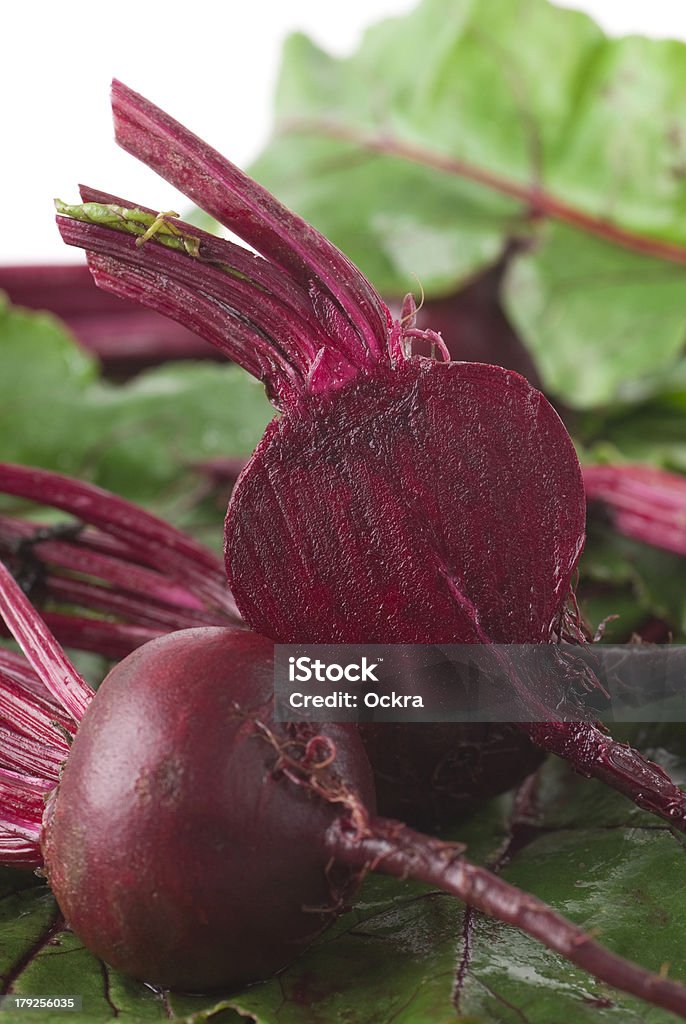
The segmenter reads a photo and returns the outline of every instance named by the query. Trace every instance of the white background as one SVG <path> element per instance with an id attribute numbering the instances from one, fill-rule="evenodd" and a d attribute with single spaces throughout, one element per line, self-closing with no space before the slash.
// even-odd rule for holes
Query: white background
<path id="1" fill-rule="evenodd" d="M 52 196 L 77 201 L 76 184 L 81 181 L 159 209 L 187 209 L 187 201 L 113 143 L 108 102 L 109 80 L 115 75 L 159 104 L 241 166 L 248 163 L 268 137 L 271 105 L 281 41 L 288 32 L 301 29 L 339 56 L 354 48 L 364 27 L 377 19 L 409 10 L 416 0 L 281 0 L 112 0 L 108 3 L 80 0 L 63 3 L 10 1 L 0 8 L 0 122 L 2 126 L 0 174 L 0 263 L 72 262 L 81 258 L 61 244 L 52 220 Z M 686 0 L 560 0 L 561 5 L 587 10 L 612 34 L 637 33 L 686 39 Z M 420 60 L 421 54 L 408 54 L 408 60 Z"/>

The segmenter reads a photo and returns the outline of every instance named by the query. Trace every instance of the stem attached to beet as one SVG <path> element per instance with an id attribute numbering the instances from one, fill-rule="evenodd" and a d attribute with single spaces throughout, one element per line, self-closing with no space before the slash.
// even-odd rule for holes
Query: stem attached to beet
<path id="1" fill-rule="evenodd" d="M 571 923 L 539 899 L 516 888 L 486 869 L 470 862 L 462 856 L 462 847 L 429 838 L 397 822 L 378 819 L 369 822 L 363 833 L 339 818 L 330 828 L 327 835 L 328 848 L 335 859 L 359 869 L 379 871 L 404 879 L 410 878 L 423 881 L 457 897 L 469 905 L 493 918 L 518 928 L 605 983 L 673 1012 L 686 1019 L 686 986 L 646 970 L 606 949 L 581 928 Z"/>
<path id="2" fill-rule="evenodd" d="M 355 331 L 359 360 L 383 353 L 387 328 L 385 309 L 378 295 L 366 279 L 335 246 L 195 135 L 149 101 L 115 79 L 112 85 L 112 103 L 117 141 L 123 148 L 144 162 L 222 223 L 229 226 L 274 263 L 284 268 L 307 288 L 312 287 L 331 297 Z"/>
<path id="3" fill-rule="evenodd" d="M 128 300 L 133 299 L 195 331 L 258 379 L 267 382 L 270 393 L 283 407 L 293 403 L 303 391 L 313 387 L 314 374 L 328 386 L 334 378 L 339 385 L 357 373 L 359 358 L 351 327 L 331 300 L 300 287 L 280 269 L 235 244 L 213 237 L 191 225 L 176 221 L 179 232 L 197 243 L 197 256 L 178 245 L 168 246 L 154 235 L 141 247 L 131 235 L 143 230 L 142 216 L 153 218 L 153 212 L 96 190 L 81 188 L 86 199 L 97 195 L 99 202 L 70 207 L 58 202 L 58 225 L 65 243 L 87 249 L 90 269 L 98 286 Z"/>
<path id="4" fill-rule="evenodd" d="M 673 783 L 668 774 L 629 745 L 618 742 L 591 722 L 526 722 L 519 726 L 534 743 L 564 759 L 574 770 L 587 777 L 598 779 L 629 798 L 637 805 L 659 816 L 681 832 L 686 832 L 686 793 Z"/>
<path id="5" fill-rule="evenodd" d="M 78 515 L 80 520 L 47 526 L 0 514 L 0 558 L 5 559 L 19 585 L 43 607 L 43 618 L 62 644 L 113 659 L 120 659 L 147 641 L 174 630 L 203 626 L 222 626 L 240 621 L 224 579 L 222 567 L 213 554 L 183 534 L 134 505 L 89 484 L 51 472 L 18 465 L 0 464 L 0 491 Z M 108 616 L 94 619 L 93 613 Z"/>
<path id="6" fill-rule="evenodd" d="M 298 314 L 287 308 L 282 309 L 280 320 L 275 314 L 276 299 L 246 278 L 204 262 L 200 276 L 198 259 L 163 247 L 152 240 L 143 248 L 138 248 L 132 239 L 118 229 L 91 222 L 60 217 L 57 221 L 66 244 L 85 246 L 89 251 L 89 265 L 99 286 L 172 316 L 185 326 L 199 333 L 224 354 L 259 379 L 270 380 L 274 392 L 284 401 L 303 387 L 306 376 L 307 349 L 313 338 L 312 332 L 304 331 Z"/>
<path id="7" fill-rule="evenodd" d="M 60 538 L 59 531 L 49 527 L 43 529 L 29 522 L 0 517 L 0 548 L 8 540 L 10 551 L 14 549 L 21 559 L 22 551 L 30 551 L 40 555 L 40 559 L 79 575 L 94 576 L 115 587 L 124 588 L 133 593 L 139 593 L 162 603 L 196 611 L 202 609 L 204 603 L 185 587 L 181 587 L 155 571 L 129 561 L 125 562 L 119 557 L 95 551 L 86 544 L 79 543 L 78 536 L 71 540 Z"/>
<path id="8" fill-rule="evenodd" d="M 4 563 L 0 559 L 0 621 L 4 621 L 25 655 L 25 660 L 13 652 L 0 650 L 0 844 L 0 862 L 27 867 L 41 867 L 40 837 L 46 796 L 56 787 L 60 771 L 69 753 L 69 744 L 95 692 L 75 669 L 45 622 L 37 613 Z"/>

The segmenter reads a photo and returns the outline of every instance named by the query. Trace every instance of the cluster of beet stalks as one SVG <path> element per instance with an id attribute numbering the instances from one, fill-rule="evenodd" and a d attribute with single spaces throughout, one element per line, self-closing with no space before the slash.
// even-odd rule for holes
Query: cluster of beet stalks
<path id="1" fill-rule="evenodd" d="M 36 643 L 38 667 L 5 647 L 0 647 L 0 751 L 1 777 L 0 862 L 41 866 L 40 839 L 45 794 L 53 788 L 69 749 L 69 740 L 92 694 L 85 682 L 62 690 L 57 666 L 65 663 L 56 643 L 119 660 L 148 641 L 168 633 L 197 626 L 234 624 L 241 621 L 226 586 L 221 562 L 204 547 L 162 521 L 126 501 L 90 485 L 44 470 L 3 463 L 0 467 L 0 492 L 67 512 L 72 518 L 60 526 L 45 527 L 20 516 L 0 516 L 0 557 L 24 591 L 43 607 L 41 616 L 48 630 Z M 7 580 L 1 589 L 9 608 L 13 607 Z M 8 635 L 14 634 L 11 613 L 4 616 Z M 64 733 L 56 733 L 51 722 L 57 721 Z M 69 667 L 64 678 L 74 676 Z"/>

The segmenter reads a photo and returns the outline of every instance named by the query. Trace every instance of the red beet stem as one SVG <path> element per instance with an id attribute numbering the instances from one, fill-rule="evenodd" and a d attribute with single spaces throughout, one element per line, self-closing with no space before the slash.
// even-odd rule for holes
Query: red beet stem
<path id="1" fill-rule="evenodd" d="M 5 767 L 24 775 L 34 775 L 48 780 L 55 784 L 59 777 L 60 770 L 66 758 L 66 746 L 63 741 L 61 746 L 57 740 L 47 744 L 25 736 L 6 725 L 0 725 L 0 759 Z"/>
<path id="2" fill-rule="evenodd" d="M 44 778 L 22 774 L 4 768 L 0 768 L 0 785 L 13 787 L 20 791 L 31 793 L 38 791 L 45 793 L 49 792 L 52 788 L 52 783 Z"/>
<path id="3" fill-rule="evenodd" d="M 168 628 L 147 626 L 136 623 L 125 623 L 55 612 L 43 612 L 42 617 L 54 635 L 64 646 L 94 653 L 111 660 L 119 660 L 149 641 L 169 632 Z"/>
<path id="4" fill-rule="evenodd" d="M 22 654 L 0 647 L 0 672 L 21 684 L 23 688 L 39 697 L 45 702 L 50 704 L 56 709 L 60 707 L 40 679 L 31 668 Z"/>
<path id="5" fill-rule="evenodd" d="M 56 732 L 55 723 L 65 730 L 75 734 L 75 724 L 61 711 L 56 711 L 53 705 L 44 701 L 0 670 L 0 719 L 11 722 L 14 729 L 31 738 L 50 743 L 59 741 L 66 748 L 66 741 Z"/>
<path id="6" fill-rule="evenodd" d="M 98 285 L 118 295 L 136 300 L 173 318 L 193 330 L 258 378 L 283 376 L 304 383 L 308 364 L 316 353 L 313 340 L 316 336 L 289 307 L 283 307 L 267 293 L 246 280 L 213 265 L 156 244 L 138 247 L 134 237 L 103 226 L 57 216 L 57 224 L 65 243 L 88 250 L 90 268 Z"/>
<path id="7" fill-rule="evenodd" d="M 41 562 L 50 563 L 68 571 L 99 578 L 108 583 L 145 596 L 162 603 L 183 609 L 201 610 L 204 606 L 202 601 L 186 588 L 180 586 L 157 572 L 110 555 L 96 552 L 79 543 L 79 538 L 73 541 L 48 538 L 44 540 L 37 539 L 32 547 Z M 22 541 L 30 541 L 40 527 L 36 523 L 0 516 L 0 547 L 20 547 Z"/>
<path id="8" fill-rule="evenodd" d="M 12 795 L 9 789 L 0 784 L 0 800 L 3 806 L 3 827 L 28 842 L 38 843 L 40 835 L 40 813 L 44 806 L 40 800 L 33 802 L 29 805 L 12 799 Z"/>
<path id="9" fill-rule="evenodd" d="M 233 620 L 224 612 L 209 609 L 188 590 L 175 584 L 156 572 L 131 562 L 126 556 L 126 547 L 119 542 L 91 528 L 79 530 L 73 542 L 50 540 L 51 528 L 35 528 L 35 523 L 0 515 L 0 557 L 8 558 L 16 578 L 28 593 L 37 590 L 41 603 L 54 602 L 70 606 L 67 614 L 43 611 L 43 617 L 62 644 L 96 652 L 110 658 L 122 657 L 147 640 L 166 632 L 206 625 L 224 626 Z M 106 622 L 91 618 L 93 611 L 116 616 L 119 622 Z M 45 699 L 41 682 L 35 679 L 29 689 Z M 97 579 L 76 578 L 71 572 L 94 575 Z M 22 544 L 30 545 L 25 556 L 22 551 Z M 87 617 L 79 617 L 78 609 L 83 609 Z M 17 681 L 26 686 L 26 678 Z M 0 673 L 3 666 L 0 650 Z"/>
<path id="10" fill-rule="evenodd" d="M 35 842 L 30 841 L 6 828 L 0 826 L 0 862 L 4 865 L 32 869 L 41 867 L 43 862 L 39 845 Z"/>
<path id="11" fill-rule="evenodd" d="M 629 745 L 617 742 L 592 723 L 532 722 L 519 725 L 532 741 L 547 751 L 562 757 L 580 774 L 599 779 L 629 798 L 637 805 L 661 817 L 679 831 L 686 832 L 686 793 L 673 783 L 669 776 L 662 768 L 650 761 Z"/>
<path id="12" fill-rule="evenodd" d="M 334 860 L 359 869 L 379 871 L 404 879 L 411 878 L 425 882 L 457 897 L 470 906 L 498 920 L 518 928 L 603 982 L 655 1005 L 670 1010 L 686 1020 L 686 986 L 646 970 L 606 949 L 581 928 L 567 920 L 539 899 L 514 887 L 484 868 L 471 863 L 463 857 L 461 847 L 424 836 L 398 822 L 376 819 L 361 832 L 340 820 L 332 825 L 327 834 L 328 847 Z"/>
<path id="13" fill-rule="evenodd" d="M 45 806 L 45 795 L 55 787 L 51 781 L 0 768 L 0 806 L 2 810 L 2 826 L 35 843 L 40 840 L 41 822 Z"/>
<path id="14" fill-rule="evenodd" d="M 314 288 L 332 299 L 355 330 L 359 350 L 355 361 L 359 365 L 367 360 L 385 358 L 388 325 L 384 306 L 377 293 L 350 261 L 331 243 L 213 149 L 156 106 L 115 79 L 112 84 L 112 102 L 117 142 L 127 151 L 144 162 L 218 220 L 299 281 L 305 289 Z"/>
<path id="15" fill-rule="evenodd" d="M 46 724 L 44 715 L 36 714 L 36 705 L 27 700 L 31 695 L 24 692 L 0 673 L 1 718 L 3 722 L 11 721 L 18 731 L 6 724 L 0 725 L 0 863 L 39 866 L 42 862 L 40 840 L 46 795 L 56 786 L 59 770 L 70 751 L 65 737 L 58 732 L 54 723 Z M 31 728 L 39 738 L 33 738 L 30 733 Z"/>
<path id="16" fill-rule="evenodd" d="M 588 501 L 598 500 L 604 504 L 616 529 L 626 536 L 686 557 L 686 480 L 683 476 L 650 466 L 628 465 L 595 465 L 582 468 Z"/>
<path id="17" fill-rule="evenodd" d="M 79 674 L 49 631 L 5 565 L 0 561 L 0 613 L 36 673 L 41 677 L 52 694 L 77 722 L 81 719 L 93 695 L 92 689 Z"/>
<path id="18" fill-rule="evenodd" d="M 282 271 L 236 246 L 224 254 L 216 243 L 206 243 L 195 230 L 175 221 L 178 229 L 199 239 L 199 256 L 168 248 L 152 240 L 142 247 L 135 244 L 141 240 L 111 225 L 106 226 L 58 215 L 57 223 L 65 243 L 86 249 L 93 278 L 100 287 L 119 296 L 142 303 L 193 330 L 257 378 L 266 382 L 281 406 L 295 402 L 303 391 L 338 386 L 355 376 L 359 368 L 342 343 L 353 332 L 336 308 L 289 281 L 286 289 L 277 278 L 278 292 L 271 295 L 269 275 L 263 268 L 282 276 Z M 252 272 L 257 260 L 264 265 L 257 276 Z M 142 209 L 129 203 L 127 209 Z M 224 256 L 222 262 L 212 256 Z"/>
<path id="19" fill-rule="evenodd" d="M 299 373 L 254 328 L 240 319 L 228 306 L 207 296 L 198 288 L 190 289 L 180 285 L 173 279 L 109 256 L 102 256 L 92 249 L 88 253 L 88 266 L 98 287 L 140 303 L 171 318 L 199 335 L 259 380 L 269 381 L 273 392 L 283 401 L 287 401 L 290 394 L 298 392 L 302 383 Z M 65 233 L 63 238 L 72 237 L 70 244 L 76 244 L 75 238 L 80 232 Z M 83 240 L 92 245 L 93 241 L 91 237 Z"/>
<path id="20" fill-rule="evenodd" d="M 193 611 L 158 602 L 142 594 L 137 596 L 123 589 L 100 585 L 94 582 L 47 574 L 45 578 L 45 592 L 56 601 L 85 609 L 114 615 L 130 624 L 172 631 L 204 625 L 223 626 L 229 621 L 226 616 L 204 610 Z"/>
<path id="21" fill-rule="evenodd" d="M 33 586 L 32 572 L 42 600 L 70 605 L 68 612 L 43 611 L 43 620 L 62 644 L 118 660 L 149 640 L 178 629 L 214 625 L 223 626 L 236 621 L 233 604 L 213 555 L 164 523 L 123 500 L 75 480 L 42 470 L 0 464 L 0 489 L 90 518 L 97 526 L 82 526 L 73 534 L 8 516 L 0 516 L 0 557 L 8 558 L 18 580 L 24 570 Z M 34 679 L 30 688 L 42 698 L 46 696 L 40 680 Z M 91 617 L 94 611 L 116 616 L 120 621 L 108 621 Z M 204 565 L 190 561 L 197 553 Z"/>
<path id="22" fill-rule="evenodd" d="M 155 569 L 181 584 L 235 621 L 239 619 L 220 561 L 207 549 L 168 524 L 133 504 L 100 488 L 48 470 L 0 462 L 0 492 L 58 508 L 97 527 L 123 544 L 122 552 L 126 552 L 130 560 Z"/>
<path id="23" fill-rule="evenodd" d="M 198 256 L 194 258 L 196 275 L 198 264 L 214 266 L 234 276 L 238 275 L 253 286 L 256 294 L 273 298 L 306 324 L 311 335 L 321 343 L 328 343 L 321 324 L 315 317 L 310 296 L 287 273 L 255 253 L 237 244 L 204 231 L 184 221 L 175 219 L 174 223 L 180 228 L 184 236 L 194 237 L 198 242 Z M 106 205 L 114 204 L 128 209 L 135 208 L 153 216 L 158 212 L 113 195 L 85 186 L 79 186 L 83 203 L 94 202 Z"/>

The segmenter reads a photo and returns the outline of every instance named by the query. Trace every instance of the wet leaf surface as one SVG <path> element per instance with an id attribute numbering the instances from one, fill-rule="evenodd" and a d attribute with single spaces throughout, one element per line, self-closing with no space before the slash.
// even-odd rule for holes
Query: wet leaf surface
<path id="1" fill-rule="evenodd" d="M 507 310 L 536 362 L 545 390 L 575 408 L 587 408 L 660 389 L 660 376 L 673 370 L 682 352 L 686 333 L 686 235 L 683 212 L 686 189 L 686 47 L 680 42 L 639 38 L 608 39 L 587 16 L 537 0 L 425 0 L 408 14 L 372 26 L 353 55 L 336 60 L 300 34 L 286 43 L 277 98 L 274 136 L 253 169 L 257 177 L 338 244 L 385 294 L 403 295 L 420 281 L 428 296 L 448 295 L 495 262 L 513 236 L 528 242 L 515 257 L 503 289 Z"/>

